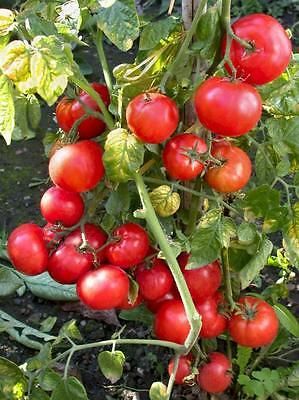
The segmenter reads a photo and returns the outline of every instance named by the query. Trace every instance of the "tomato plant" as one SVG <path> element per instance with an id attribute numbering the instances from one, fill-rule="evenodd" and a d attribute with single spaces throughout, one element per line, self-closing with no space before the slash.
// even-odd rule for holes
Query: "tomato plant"
<path id="1" fill-rule="evenodd" d="M 218 352 L 214 352 L 209 355 L 209 361 L 201 367 L 199 373 L 198 378 L 198 382 L 202 389 L 203 389 L 209 393 L 220 393 L 226 390 L 230 386 L 232 377 L 230 370 L 231 366 L 230 362 L 227 357 L 223 354 Z"/>

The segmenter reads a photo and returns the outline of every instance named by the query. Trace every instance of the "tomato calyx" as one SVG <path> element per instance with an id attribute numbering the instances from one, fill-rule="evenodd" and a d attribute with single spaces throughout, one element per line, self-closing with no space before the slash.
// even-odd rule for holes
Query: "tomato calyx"
<path id="1" fill-rule="evenodd" d="M 255 319 L 257 312 L 258 303 L 250 304 L 245 300 L 245 303 L 243 304 L 237 304 L 238 309 L 235 311 L 235 315 L 240 315 L 243 319 L 247 321 L 251 321 Z"/>

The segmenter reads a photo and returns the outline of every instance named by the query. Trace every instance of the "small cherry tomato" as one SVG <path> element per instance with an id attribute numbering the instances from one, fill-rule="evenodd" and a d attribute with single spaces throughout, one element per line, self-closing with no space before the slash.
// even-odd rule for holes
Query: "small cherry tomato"
<path id="1" fill-rule="evenodd" d="M 231 371 L 232 366 L 228 358 L 223 354 L 218 352 L 214 352 L 209 354 L 209 362 L 205 364 L 200 368 L 197 380 L 198 383 L 203 390 L 209 393 L 215 394 L 223 392 L 231 385 L 232 376 Z"/>

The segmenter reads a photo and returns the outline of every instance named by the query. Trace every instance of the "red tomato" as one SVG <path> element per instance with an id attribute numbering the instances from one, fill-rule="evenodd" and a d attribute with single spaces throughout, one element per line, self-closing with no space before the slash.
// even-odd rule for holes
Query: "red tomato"
<path id="1" fill-rule="evenodd" d="M 148 143 L 161 143 L 173 134 L 177 127 L 179 120 L 179 113 L 175 102 L 170 98 L 165 95 L 158 93 L 142 93 L 130 101 L 126 110 L 126 117 L 129 129 L 142 141 Z"/>
<path id="2" fill-rule="evenodd" d="M 125 302 L 128 297 L 129 287 L 129 279 L 125 272 L 121 268 L 111 265 L 102 265 L 99 269 L 90 271 L 81 277 L 77 283 L 77 295 L 84 304 L 93 309 L 100 310 L 111 309 L 119 306 Z"/>
<path id="3" fill-rule="evenodd" d="M 66 190 L 77 192 L 85 192 L 94 188 L 104 176 L 104 166 L 102 160 L 103 151 L 100 145 L 90 140 L 87 140 L 67 145 L 56 151 L 50 160 L 49 165 L 49 174 L 53 182 L 57 185 Z"/>
<path id="4" fill-rule="evenodd" d="M 247 50 L 233 39 L 230 52 L 230 58 L 237 71 L 237 76 L 251 84 L 260 85 L 264 84 L 273 80 L 280 76 L 286 69 L 291 59 L 292 53 L 292 47 L 291 42 L 284 29 L 278 21 L 269 15 L 261 14 L 252 14 L 241 18 L 232 25 L 232 29 L 238 37 L 248 41 L 254 46 L 252 50 Z M 222 52 L 225 53 L 226 40 L 224 38 L 222 46 Z M 231 73 L 229 66 L 225 65 L 226 69 Z"/>
<path id="5" fill-rule="evenodd" d="M 232 81 L 228 78 L 222 77 L 213 77 L 208 79 L 199 86 L 195 93 L 195 107 L 198 118 L 201 124 L 209 130 L 222 136 L 234 137 L 244 135 L 256 126 L 261 117 L 262 109 L 262 100 L 257 90 L 252 86 L 239 80 Z"/>
<path id="6" fill-rule="evenodd" d="M 251 296 L 244 296 L 238 301 L 242 310 L 234 313 L 230 319 L 228 329 L 231 336 L 235 342 L 242 346 L 250 347 L 254 348 L 264 346 L 269 344 L 276 338 L 279 327 L 279 321 L 273 308 L 265 301 Z"/>
<path id="7" fill-rule="evenodd" d="M 139 306 L 143 301 L 143 299 L 140 293 L 141 292 L 139 292 L 134 302 L 132 303 L 129 302 L 129 298 L 128 297 L 117 307 L 121 310 L 128 310 L 133 309 Z"/>
<path id="8" fill-rule="evenodd" d="M 246 153 L 241 149 L 226 142 L 221 142 L 217 143 L 214 143 L 212 147 L 212 155 L 219 160 L 224 162 L 222 166 L 213 166 L 208 169 L 204 177 L 205 180 L 210 187 L 219 192 L 224 193 L 229 193 L 237 191 L 243 188 L 249 181 L 251 174 L 252 167 L 250 159 Z"/>
<path id="9" fill-rule="evenodd" d="M 46 271 L 48 262 L 48 251 L 46 245 L 42 228 L 32 223 L 27 223 L 19 226 L 12 231 L 8 238 L 8 242 L 7 249 L 9 257 L 16 270 L 21 272 L 26 275 L 37 275 Z"/>
<path id="10" fill-rule="evenodd" d="M 152 261 L 150 268 L 145 264 L 141 264 L 136 268 L 135 273 L 136 280 L 139 286 L 140 293 L 145 300 L 156 300 L 162 297 L 168 293 L 171 289 L 174 283 L 172 275 L 166 262 L 160 259 L 156 258 Z"/>
<path id="11" fill-rule="evenodd" d="M 184 343 L 190 331 L 190 327 L 182 301 L 174 299 L 163 302 L 161 306 L 155 316 L 154 325 L 154 332 L 158 339 L 163 340 L 174 342 L 180 344 Z"/>
<path id="12" fill-rule="evenodd" d="M 223 354 L 218 352 L 214 352 L 209 354 L 209 362 L 205 364 L 200 368 L 198 377 L 197 378 L 198 383 L 203 390 L 209 393 L 220 393 L 226 390 L 230 386 L 232 378 L 232 375 L 230 371 L 232 367 L 230 362 L 228 358 Z"/>
<path id="13" fill-rule="evenodd" d="M 63 238 L 63 236 L 62 232 L 63 232 L 62 228 L 53 224 L 49 223 L 48 223 L 42 228 L 43 232 L 43 236 L 44 240 L 45 241 L 47 246 L 51 249 L 58 245 Z"/>
<path id="14" fill-rule="evenodd" d="M 202 327 L 200 333 L 201 338 L 209 339 L 217 337 L 225 331 L 227 327 L 227 319 L 222 314 L 218 312 L 218 302 L 216 298 L 211 297 L 196 305 L 198 313 L 202 316 Z"/>
<path id="15" fill-rule="evenodd" d="M 140 225 L 133 223 L 127 223 L 120 226 L 113 231 L 112 238 L 116 238 L 116 242 L 111 244 L 106 247 L 105 255 L 111 264 L 119 266 L 123 268 L 129 268 L 138 264 L 142 262 L 149 250 L 149 239 L 147 233 Z"/>
<path id="16" fill-rule="evenodd" d="M 202 172 L 204 165 L 200 160 L 201 155 L 207 152 L 208 148 L 204 140 L 193 134 L 189 133 L 183 133 L 171 138 L 167 143 L 163 151 L 162 155 L 164 167 L 166 168 L 167 172 L 173 179 L 184 180 L 190 180 L 194 179 Z"/>
<path id="17" fill-rule="evenodd" d="M 186 377 L 190 376 L 192 373 L 192 355 L 189 354 L 185 356 L 180 356 L 179 359 L 178 368 L 175 377 L 175 383 L 181 385 L 185 383 L 184 381 Z M 169 363 L 168 365 L 168 369 L 169 377 L 172 373 L 174 368 L 174 358 L 172 358 Z"/>
<path id="18" fill-rule="evenodd" d="M 163 296 L 155 300 L 150 300 L 146 301 L 146 305 L 149 310 L 153 313 L 156 313 L 159 309 L 161 307 L 162 303 L 168 300 L 177 299 L 181 298 L 180 297 L 179 293 L 176 287 L 174 285 L 171 290 Z"/>
<path id="19" fill-rule="evenodd" d="M 58 103 L 56 110 L 56 115 L 58 126 L 66 132 L 70 131 L 74 123 L 86 114 L 84 106 L 100 113 L 100 109 L 94 99 L 90 95 L 83 91 L 81 91 L 78 100 L 65 97 Z M 106 126 L 104 122 L 100 119 L 89 115 L 86 119 L 79 124 L 78 133 L 81 139 L 89 139 L 99 135 L 105 130 Z M 105 105 L 108 106 L 110 102 L 110 98 L 108 90 L 104 84 L 98 83 L 92 83 L 91 85 L 101 97 Z"/>
<path id="20" fill-rule="evenodd" d="M 69 244 L 62 243 L 52 254 L 49 259 L 48 267 L 48 271 L 52 278 L 56 281 L 63 284 L 72 284 L 78 281 L 79 277 L 83 275 L 91 269 L 93 264 L 93 255 L 90 253 L 84 253 L 79 251 L 73 245 Z"/>
<path id="21" fill-rule="evenodd" d="M 79 193 L 67 191 L 58 187 L 54 186 L 47 190 L 42 197 L 40 205 L 42 216 L 49 222 L 53 224 L 61 223 L 63 226 L 68 227 L 72 226 L 79 222 L 84 212 L 84 202 L 82 198 Z"/>
<path id="22" fill-rule="evenodd" d="M 191 270 L 183 270 L 183 274 L 191 295 L 195 302 L 200 302 L 216 293 L 221 284 L 221 271 L 218 260 L 214 262 L 199 268 Z"/>

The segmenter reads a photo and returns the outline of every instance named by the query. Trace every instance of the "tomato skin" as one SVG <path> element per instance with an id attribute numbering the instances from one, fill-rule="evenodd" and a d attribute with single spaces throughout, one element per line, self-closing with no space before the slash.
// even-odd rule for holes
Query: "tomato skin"
<path id="1" fill-rule="evenodd" d="M 127 223 L 120 226 L 113 231 L 112 237 L 118 238 L 119 240 L 107 246 L 105 254 L 110 264 L 119 266 L 123 268 L 129 268 L 141 263 L 149 251 L 149 247 L 150 243 L 147 233 L 140 225 L 133 223 Z"/>
<path id="2" fill-rule="evenodd" d="M 142 296 L 146 300 L 156 300 L 162 297 L 168 293 L 171 289 L 174 283 L 171 273 L 167 264 L 162 260 L 157 258 L 152 261 L 152 264 L 150 268 L 145 264 L 141 264 L 136 268 L 135 273 L 135 277 L 138 284 L 140 292 Z"/>
<path id="3" fill-rule="evenodd" d="M 60 222 L 63 226 L 68 227 L 72 226 L 79 222 L 84 212 L 84 202 L 82 198 L 78 193 L 74 192 L 70 192 L 55 186 L 50 188 L 46 191 L 42 197 L 40 204 L 41 212 L 44 218 L 50 223 L 55 224 Z"/>
<path id="4" fill-rule="evenodd" d="M 182 301 L 174 299 L 175 300 L 168 300 L 162 303 L 162 304 L 155 316 L 154 325 L 154 331 L 157 338 L 161 340 L 165 340 L 173 342 L 180 344 L 184 343 L 190 331 L 190 327 Z"/>
<path id="5" fill-rule="evenodd" d="M 139 306 L 143 301 L 143 299 L 139 291 L 138 294 L 134 302 L 132 303 L 130 303 L 128 297 L 118 306 L 118 309 L 123 310 L 130 310 L 135 308 Z"/>
<path id="6" fill-rule="evenodd" d="M 239 303 L 241 306 L 242 313 L 234 313 L 230 319 L 228 329 L 230 334 L 234 341 L 243 346 L 255 348 L 270 344 L 276 337 L 279 329 L 279 321 L 273 308 L 265 301 L 251 296 L 245 296 L 239 299 Z M 246 312 L 246 308 L 248 308 L 249 312 Z"/>
<path id="7" fill-rule="evenodd" d="M 202 302 L 196 305 L 196 309 L 202 318 L 202 325 L 200 333 L 201 338 L 209 339 L 217 337 L 225 331 L 227 327 L 227 319 L 223 315 L 218 312 L 218 303 L 217 298 L 211 297 L 206 299 Z"/>
<path id="8" fill-rule="evenodd" d="M 43 237 L 46 244 L 49 249 L 53 249 L 54 248 L 60 243 L 63 238 L 63 236 L 62 232 L 63 232 L 62 228 L 50 223 L 48 223 L 42 228 L 43 232 Z"/>
<path id="9" fill-rule="evenodd" d="M 230 52 L 230 58 L 237 71 L 237 76 L 249 83 L 255 85 L 261 85 L 272 81 L 280 76 L 286 69 L 291 59 L 292 53 L 292 44 L 281 24 L 274 18 L 268 15 L 262 14 L 251 14 L 237 20 L 231 27 L 237 36 L 254 44 L 254 50 L 246 50 L 238 43 L 233 39 Z M 225 54 L 226 41 L 224 37 L 222 45 L 222 53 Z M 231 72 L 229 66 L 225 65 L 228 72 Z"/>
<path id="10" fill-rule="evenodd" d="M 93 261 L 93 257 L 91 253 L 82 253 L 77 250 L 74 245 L 62 243 L 52 254 L 49 259 L 48 267 L 48 271 L 51 277 L 56 281 L 62 284 L 72 284 L 77 282 L 80 276 L 81 276 L 87 272 L 92 268 Z"/>
<path id="11" fill-rule="evenodd" d="M 175 377 L 175 383 L 181 385 L 185 384 L 184 383 L 184 379 L 190 375 L 192 374 L 192 355 L 189 354 L 185 356 L 180 356 L 179 359 L 178 368 Z M 174 368 L 174 358 L 172 358 L 169 363 L 168 365 L 168 369 L 169 377 L 172 373 Z"/>
<path id="12" fill-rule="evenodd" d="M 201 388 L 206 392 L 215 394 L 220 393 L 226 390 L 230 386 L 232 378 L 230 370 L 232 366 L 228 358 L 223 354 L 218 352 L 214 352 L 209 354 L 209 362 L 205 364 L 200 368 L 198 378 L 197 376 L 197 381 Z"/>
<path id="13" fill-rule="evenodd" d="M 81 277 L 77 283 L 77 294 L 81 301 L 90 308 L 98 310 L 106 310 L 118 307 L 128 298 L 129 286 L 129 279 L 125 272 L 121 268 L 111 265 L 102 265 L 99 269 L 90 271 Z"/>
<path id="14" fill-rule="evenodd" d="M 202 154 L 207 152 L 208 148 L 204 140 L 193 134 L 189 133 L 184 133 L 175 136 L 168 141 L 162 153 L 163 164 L 171 178 L 181 180 L 191 180 L 196 178 L 204 169 L 204 164 L 197 159 L 193 159 L 187 154 L 190 152 L 196 153 L 197 158 Z"/>
<path id="15" fill-rule="evenodd" d="M 8 239 L 7 249 L 9 257 L 16 270 L 26 275 L 37 275 L 46 271 L 48 262 L 48 252 L 44 238 L 43 230 L 37 225 L 33 223 L 27 223 L 19 226 L 12 231 L 9 236 Z"/>
<path id="16" fill-rule="evenodd" d="M 177 299 L 181 298 L 180 297 L 179 293 L 176 287 L 173 285 L 172 289 L 163 296 L 155 300 L 147 300 L 146 303 L 147 308 L 153 313 L 157 313 L 159 309 L 164 302 L 168 300 Z"/>
<path id="17" fill-rule="evenodd" d="M 211 77 L 204 82 L 197 88 L 194 99 L 196 112 L 199 120 L 202 125 L 209 130 L 222 136 L 235 137 L 240 136 L 245 134 L 255 127 L 261 117 L 262 111 L 262 100 L 257 90 L 252 86 L 239 80 L 232 81 L 228 78 L 222 77 Z"/>
<path id="18" fill-rule="evenodd" d="M 58 186 L 65 190 L 77 192 L 85 192 L 94 188 L 104 176 L 104 167 L 102 159 L 103 151 L 100 145 L 95 142 L 88 140 L 84 140 L 76 143 L 67 145 L 55 152 L 51 158 L 49 164 L 49 174 L 53 182 Z"/>
<path id="19" fill-rule="evenodd" d="M 210 187 L 219 192 L 224 193 L 229 193 L 237 191 L 243 188 L 248 182 L 250 178 L 252 169 L 251 161 L 247 154 L 241 149 L 236 146 L 234 146 L 227 142 L 220 142 L 212 144 L 212 155 L 216 158 L 224 161 L 224 164 L 220 166 L 213 166 L 208 169 L 204 177 L 205 180 Z"/>
<path id="20" fill-rule="evenodd" d="M 90 95 L 83 91 L 79 92 L 79 100 L 73 99 L 69 99 L 65 97 L 59 102 L 56 108 L 56 115 L 58 126 L 66 132 L 69 132 L 76 121 L 85 115 L 84 105 L 94 111 L 101 112 L 96 102 Z M 79 124 L 78 131 L 80 139 L 89 139 L 97 136 L 104 132 L 106 125 L 101 119 L 89 116 Z M 94 82 L 95 83 L 91 83 L 92 88 L 100 95 L 106 107 L 110 104 L 110 97 L 106 85 Z"/>
<path id="21" fill-rule="evenodd" d="M 126 117 L 129 129 L 143 142 L 156 144 L 161 143 L 173 134 L 177 127 L 179 120 L 179 112 L 175 102 L 167 96 L 159 93 L 141 93 L 130 101 L 126 110 Z"/>

